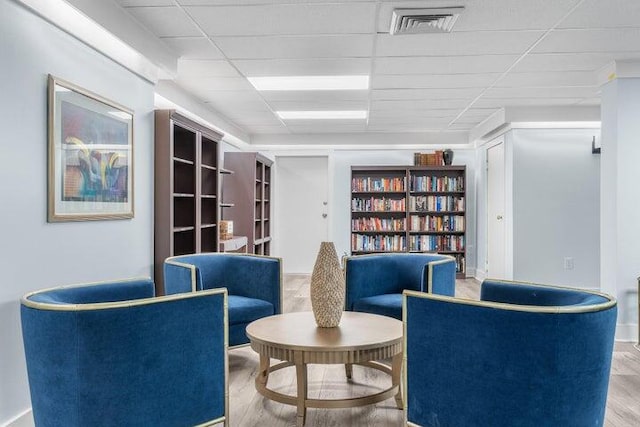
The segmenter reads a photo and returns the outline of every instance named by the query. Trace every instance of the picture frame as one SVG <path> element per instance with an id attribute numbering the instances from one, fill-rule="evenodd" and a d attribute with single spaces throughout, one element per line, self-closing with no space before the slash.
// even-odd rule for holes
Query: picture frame
<path id="1" fill-rule="evenodd" d="M 134 176 L 133 151 L 133 130 L 134 114 L 130 109 L 62 79 L 48 75 L 48 222 L 129 219 L 134 217 L 133 180 Z"/>

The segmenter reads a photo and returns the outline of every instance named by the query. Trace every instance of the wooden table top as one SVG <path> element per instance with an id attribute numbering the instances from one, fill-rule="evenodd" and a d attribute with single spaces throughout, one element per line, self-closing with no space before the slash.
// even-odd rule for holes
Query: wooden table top
<path id="1" fill-rule="evenodd" d="M 317 326 L 312 312 L 300 312 L 288 313 L 261 318 L 249 324 L 246 329 L 247 336 L 253 341 L 275 347 L 297 350 L 326 352 L 331 351 L 360 350 L 371 348 L 376 348 L 402 340 L 403 330 L 402 322 L 396 319 L 384 316 L 365 313 L 344 311 L 339 326 L 334 328 L 321 328 Z"/>

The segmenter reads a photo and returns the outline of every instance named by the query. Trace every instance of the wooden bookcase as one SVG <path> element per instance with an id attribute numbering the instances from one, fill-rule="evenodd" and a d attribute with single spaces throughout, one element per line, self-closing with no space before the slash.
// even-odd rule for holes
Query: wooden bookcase
<path id="1" fill-rule="evenodd" d="M 155 219 L 154 248 L 155 280 L 158 294 L 164 294 L 163 263 L 167 257 L 184 254 L 204 252 L 214 252 L 218 250 L 219 190 L 219 145 L 222 135 L 184 117 L 172 110 L 156 110 L 155 115 Z"/>
<path id="2" fill-rule="evenodd" d="M 272 161 L 259 153 L 251 152 L 227 152 L 224 156 L 224 167 L 234 171 L 233 175 L 225 176 L 223 183 L 223 191 L 225 202 L 231 205 L 223 210 L 223 219 L 233 221 L 234 235 L 248 236 L 248 252 L 265 255 L 270 255 L 271 233 L 271 201 L 272 187 L 271 183 L 272 171 Z"/>
<path id="3" fill-rule="evenodd" d="M 466 221 L 465 214 L 466 192 L 466 166 L 353 166 L 351 185 L 351 250 L 353 254 L 392 252 L 432 252 L 452 255 L 456 258 L 458 278 L 465 277 L 466 267 Z"/>

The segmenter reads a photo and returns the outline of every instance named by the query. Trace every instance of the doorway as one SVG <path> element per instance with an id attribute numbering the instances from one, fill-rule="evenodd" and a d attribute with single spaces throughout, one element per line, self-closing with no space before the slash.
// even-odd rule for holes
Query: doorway
<path id="1" fill-rule="evenodd" d="M 328 240 L 328 158 L 324 156 L 309 157 L 295 156 L 278 156 L 276 162 L 276 185 L 275 189 L 276 199 L 275 210 L 277 233 L 277 255 L 283 258 L 283 268 L 285 273 L 308 274 L 312 272 L 320 242 Z"/>
<path id="2" fill-rule="evenodd" d="M 506 254 L 505 205 L 505 161 L 504 140 L 500 140 L 498 143 L 487 149 L 487 213 L 488 217 L 487 238 L 487 277 L 491 278 L 502 279 L 506 279 L 506 262 L 505 258 Z"/>

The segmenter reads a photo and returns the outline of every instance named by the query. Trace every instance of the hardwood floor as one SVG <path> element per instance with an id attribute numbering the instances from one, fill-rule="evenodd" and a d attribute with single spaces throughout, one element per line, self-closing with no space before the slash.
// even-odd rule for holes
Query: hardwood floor
<path id="1" fill-rule="evenodd" d="M 269 401 L 255 391 L 254 381 L 258 368 L 258 356 L 249 346 L 230 351 L 229 361 L 230 399 L 230 425 L 242 427 L 283 427 L 296 426 L 296 407 Z M 640 425 L 640 352 L 630 343 L 615 343 L 605 425 L 609 427 L 635 427 Z M 390 380 L 388 376 L 377 371 L 354 366 L 353 382 L 347 383 L 344 376 L 344 368 L 340 365 L 310 365 L 308 376 L 310 397 L 333 398 L 368 394 L 373 386 L 381 390 L 389 386 Z M 393 398 L 375 405 L 349 409 L 308 409 L 306 427 L 372 426 L 377 427 L 403 426 L 403 413 L 395 407 Z M 309 275 L 286 275 L 284 286 L 284 312 L 310 311 Z M 269 379 L 269 386 L 287 394 L 295 394 L 295 375 L 292 367 L 273 373 Z M 479 285 L 474 279 L 458 280 L 456 295 L 464 298 L 479 299 Z"/>

